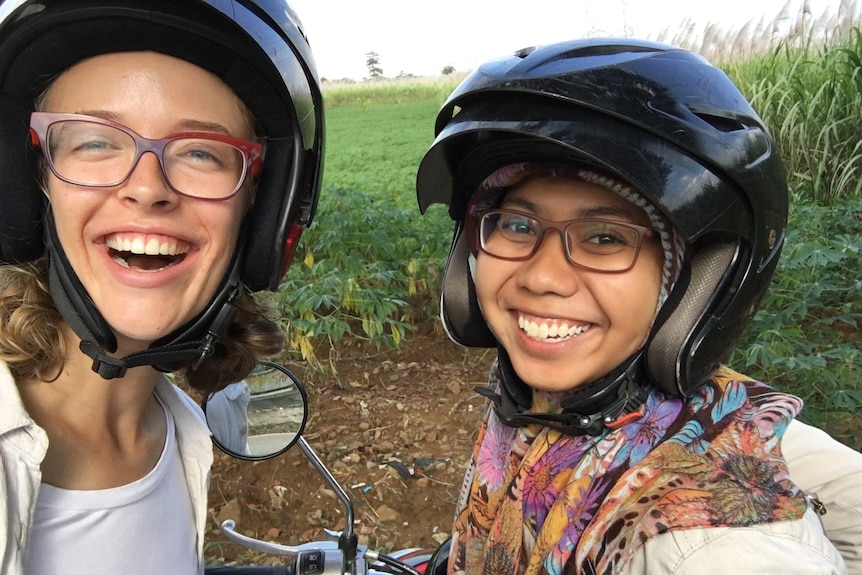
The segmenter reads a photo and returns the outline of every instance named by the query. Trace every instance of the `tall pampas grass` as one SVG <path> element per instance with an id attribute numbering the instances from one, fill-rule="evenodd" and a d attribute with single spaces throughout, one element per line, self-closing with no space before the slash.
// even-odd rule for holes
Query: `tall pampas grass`
<path id="1" fill-rule="evenodd" d="M 748 21 L 739 28 L 726 28 L 713 23 L 699 23 L 691 19 L 685 19 L 678 25 L 666 28 L 657 35 L 656 40 L 691 50 L 699 53 L 714 63 L 739 62 L 770 51 L 778 46 L 801 48 L 827 44 L 835 44 L 847 39 L 855 29 L 862 27 L 862 3 L 858 0 L 841 0 L 835 11 L 827 9 L 818 15 L 813 14 L 809 0 L 788 0 L 778 14 Z"/>
<path id="2" fill-rule="evenodd" d="M 669 32 L 665 31 L 657 40 L 696 51 L 723 68 L 743 92 L 764 120 L 778 142 L 788 174 L 789 186 L 796 197 L 827 204 L 841 198 L 862 198 L 862 5 L 859 0 L 842 0 L 836 11 L 813 15 L 809 1 L 789 0 L 775 17 L 750 21 L 735 31 L 711 24 L 700 27 L 689 21 Z"/>

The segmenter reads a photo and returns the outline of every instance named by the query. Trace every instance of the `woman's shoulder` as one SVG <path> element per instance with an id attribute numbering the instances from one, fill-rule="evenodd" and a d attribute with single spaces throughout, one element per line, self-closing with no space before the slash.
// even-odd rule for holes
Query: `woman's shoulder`
<path id="1" fill-rule="evenodd" d="M 788 427 L 781 444 L 782 453 L 786 459 L 792 481 L 804 491 L 813 493 L 826 509 L 821 519 L 827 534 L 841 552 L 852 572 L 862 574 L 862 474 L 862 454 L 833 438 L 823 430 L 794 420 Z"/>
<path id="2" fill-rule="evenodd" d="M 178 386 L 171 382 L 169 378 L 164 376 L 159 378 L 155 388 L 155 393 L 175 418 L 185 419 L 189 414 L 206 426 L 205 416 L 201 407 L 184 391 Z"/>
<path id="3" fill-rule="evenodd" d="M 727 573 L 781 573 L 787 575 L 840 575 L 848 573 L 847 568 L 840 555 L 825 536 L 815 512 L 809 509 L 801 519 L 758 524 L 747 527 L 712 527 L 675 530 L 653 537 L 637 550 L 620 572 L 621 575 L 660 574 L 689 575 L 723 575 Z"/>
<path id="4" fill-rule="evenodd" d="M 16 381 L 5 363 L 0 360 L 0 492 L 4 489 L 4 479 L 20 480 L 28 473 L 38 473 L 38 469 L 47 452 L 48 439 L 44 430 L 36 424 L 27 412 L 19 393 Z M 8 468 L 15 465 L 14 461 L 20 462 L 24 466 L 18 471 Z"/>
<path id="5" fill-rule="evenodd" d="M 23 427 L 30 425 L 34 425 L 24 406 L 19 393 L 16 381 L 6 363 L 0 360 L 0 436 L 11 430 Z"/>

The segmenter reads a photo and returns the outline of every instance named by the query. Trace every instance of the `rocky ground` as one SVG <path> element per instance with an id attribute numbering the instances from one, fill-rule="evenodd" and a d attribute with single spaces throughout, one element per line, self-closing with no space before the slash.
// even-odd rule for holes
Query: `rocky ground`
<path id="1" fill-rule="evenodd" d="M 432 325 L 413 335 L 396 350 L 379 350 L 364 343 L 351 342 L 331 351 L 329 369 L 323 374 L 300 365 L 289 365 L 305 382 L 309 395 L 311 416 L 304 435 L 355 503 L 355 530 L 362 544 L 384 552 L 409 547 L 434 547 L 449 535 L 457 493 L 477 433 L 483 401 L 471 388 L 484 384 L 493 354 L 490 350 L 465 350 L 454 345 Z M 225 541 L 217 528 L 223 519 L 233 518 L 243 534 L 292 545 L 325 537 L 324 529 L 343 529 L 345 515 L 341 504 L 296 446 L 284 455 L 264 462 L 241 462 L 217 451 L 210 494 L 210 517 L 206 548 L 207 561 L 213 564 L 267 564 L 274 560 Z"/>

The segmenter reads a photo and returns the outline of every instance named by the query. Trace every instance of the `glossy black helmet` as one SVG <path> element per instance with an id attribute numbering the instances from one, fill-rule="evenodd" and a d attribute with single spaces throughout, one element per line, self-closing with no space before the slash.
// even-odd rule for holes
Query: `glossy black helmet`
<path id="1" fill-rule="evenodd" d="M 510 163 L 527 161 L 584 165 L 632 185 L 657 207 L 686 243 L 687 260 L 679 280 L 661 310 L 643 354 L 650 378 L 670 394 L 688 396 L 706 381 L 720 362 L 726 359 L 759 304 L 774 271 L 784 239 L 788 205 L 785 175 L 775 142 L 744 96 L 722 71 L 694 53 L 667 45 L 629 39 L 587 39 L 525 49 L 482 66 L 463 81 L 441 108 L 435 127 L 436 139 L 422 161 L 417 176 L 418 203 L 423 212 L 433 203 L 444 203 L 457 224 L 445 272 L 440 315 L 452 340 L 465 346 L 492 347 L 497 343 L 481 316 L 468 267 L 470 238 L 463 238 L 465 210 L 472 192 L 491 172 Z"/>
<path id="2" fill-rule="evenodd" d="M 47 206 L 37 180 L 37 154 L 27 143 L 29 119 L 36 98 L 58 74 L 83 59 L 105 53 L 150 50 L 184 59 L 215 74 L 234 90 L 254 116 L 265 138 L 266 156 L 257 184 L 254 204 L 247 216 L 234 261 L 212 302 L 199 317 L 160 344 L 188 343 L 203 338 L 241 284 L 251 291 L 277 289 L 302 229 L 311 223 L 317 204 L 322 171 L 323 145 L 323 102 L 316 67 L 299 19 L 285 0 L 0 0 L 0 205 L 0 264 L 38 259 L 52 243 L 51 217 L 46 217 Z M 82 324 L 107 351 L 112 351 L 113 335 L 90 302 L 70 267 L 63 265 L 62 248 L 60 257 L 52 256 L 52 296 L 61 285 L 69 301 L 57 305 L 80 336 Z"/>

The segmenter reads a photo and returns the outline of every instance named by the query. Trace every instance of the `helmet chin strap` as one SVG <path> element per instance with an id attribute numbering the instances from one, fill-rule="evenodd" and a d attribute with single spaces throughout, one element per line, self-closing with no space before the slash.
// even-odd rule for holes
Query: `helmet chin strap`
<path id="1" fill-rule="evenodd" d="M 614 371 L 586 388 L 575 392 L 561 403 L 559 413 L 529 413 L 532 402 L 532 392 L 529 386 L 517 375 L 505 350 L 498 345 L 498 375 L 500 379 L 500 394 L 493 393 L 487 388 L 477 386 L 476 391 L 494 402 L 496 415 L 504 424 L 515 427 L 538 425 L 551 428 L 568 435 L 575 436 L 585 434 L 595 436 L 601 434 L 605 428 L 621 424 L 625 415 L 633 412 L 647 400 L 647 390 L 645 385 L 646 375 L 641 350 L 632 355 Z"/>
<path id="2" fill-rule="evenodd" d="M 60 314 L 80 339 L 80 350 L 93 360 L 92 370 L 105 379 L 122 378 L 129 368 L 147 365 L 164 372 L 175 371 L 189 364 L 195 369 L 214 352 L 217 341 L 226 334 L 235 316 L 236 308 L 232 302 L 240 293 L 239 268 L 239 256 L 242 246 L 238 246 L 225 279 L 211 302 L 198 316 L 171 334 L 152 343 L 148 349 L 132 353 L 120 358 L 110 356 L 117 348 L 116 336 L 110 326 L 98 310 L 71 266 L 58 239 L 52 211 L 48 209 L 45 216 L 45 242 L 49 256 L 49 284 L 52 297 Z"/>

